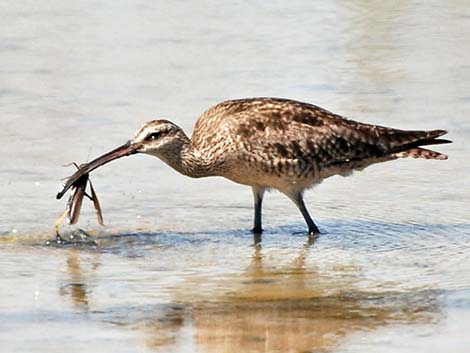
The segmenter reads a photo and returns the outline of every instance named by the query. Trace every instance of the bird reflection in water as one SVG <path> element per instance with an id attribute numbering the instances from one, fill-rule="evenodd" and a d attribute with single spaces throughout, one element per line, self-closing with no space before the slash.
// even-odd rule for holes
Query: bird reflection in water
<path id="1" fill-rule="evenodd" d="M 336 266 L 334 274 L 319 269 L 307 259 L 315 254 L 313 245 L 317 239 L 311 236 L 293 260 L 282 266 L 270 261 L 264 254 L 260 236 L 255 235 L 252 258 L 243 274 L 217 279 L 217 286 L 224 293 L 207 296 L 207 291 L 190 290 L 185 286 L 173 293 L 174 305 L 168 306 L 165 314 L 147 318 L 133 324 L 143 333 L 145 348 L 155 351 L 168 351 L 174 343 L 186 340 L 196 347 L 192 350 L 203 352 L 268 352 L 273 351 L 286 352 L 329 351 L 341 344 L 346 336 L 356 332 L 373 330 L 391 323 L 412 324 L 432 323 L 439 314 L 439 293 L 427 291 L 391 292 L 369 291 L 360 287 L 359 283 L 362 279 L 360 267 L 347 265 L 342 268 Z"/>

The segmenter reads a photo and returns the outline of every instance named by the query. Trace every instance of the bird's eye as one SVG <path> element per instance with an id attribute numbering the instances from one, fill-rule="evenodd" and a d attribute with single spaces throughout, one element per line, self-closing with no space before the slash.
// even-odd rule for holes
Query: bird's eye
<path id="1" fill-rule="evenodd" d="M 156 140 L 160 138 L 162 134 L 162 132 L 160 131 L 156 132 L 154 132 L 148 135 L 147 138 L 149 140 Z"/>

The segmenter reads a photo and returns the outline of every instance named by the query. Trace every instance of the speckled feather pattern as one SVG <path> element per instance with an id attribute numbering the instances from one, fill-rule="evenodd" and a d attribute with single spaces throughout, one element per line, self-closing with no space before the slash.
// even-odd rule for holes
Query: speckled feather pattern
<path id="1" fill-rule="evenodd" d="M 242 184 L 275 188 L 287 193 L 308 188 L 335 174 L 347 175 L 356 170 L 362 169 L 372 164 L 409 156 L 425 158 L 445 159 L 445 155 L 432 151 L 416 148 L 406 151 L 400 150 L 400 146 L 412 146 L 415 142 L 433 139 L 444 134 L 444 130 L 426 131 L 407 131 L 361 123 L 340 116 L 314 105 L 286 99 L 266 98 L 256 98 L 222 102 L 206 111 L 197 122 L 192 138 L 192 148 L 211 170 L 210 175 L 220 175 Z"/>

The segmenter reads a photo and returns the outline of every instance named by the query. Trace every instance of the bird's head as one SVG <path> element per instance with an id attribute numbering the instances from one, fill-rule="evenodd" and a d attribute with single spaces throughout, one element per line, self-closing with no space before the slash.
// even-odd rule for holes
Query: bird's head
<path id="1" fill-rule="evenodd" d="M 169 121 L 165 120 L 154 120 L 146 123 L 141 127 L 130 141 L 130 144 L 136 153 L 144 153 L 153 155 L 161 158 L 173 153 L 178 153 L 182 145 L 188 140 L 181 128 Z"/>
<path id="2" fill-rule="evenodd" d="M 69 178 L 68 178 L 61 191 L 56 195 L 59 200 L 68 189 L 74 185 L 81 176 L 90 172 L 99 167 L 116 159 L 138 153 L 143 153 L 156 156 L 166 161 L 172 158 L 181 151 L 181 149 L 189 140 L 181 128 L 169 121 L 165 120 L 154 120 L 146 123 L 140 128 L 131 140 L 109 152 L 100 156 L 88 163 L 81 165 L 79 169 Z"/>

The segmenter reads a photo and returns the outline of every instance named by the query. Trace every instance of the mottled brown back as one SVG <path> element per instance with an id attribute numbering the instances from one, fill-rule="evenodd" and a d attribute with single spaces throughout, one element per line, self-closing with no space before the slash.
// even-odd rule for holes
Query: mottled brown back
<path id="1" fill-rule="evenodd" d="M 222 102 L 206 111 L 197 122 L 192 139 L 196 147 L 203 150 L 223 146 L 231 146 L 232 151 L 224 149 L 224 153 L 242 153 L 257 159 L 276 161 L 282 169 L 282 164 L 294 160 L 303 165 L 313 165 L 319 169 L 369 158 L 398 157 L 400 153 L 423 145 L 449 142 L 445 140 L 433 140 L 447 132 L 442 130 L 428 131 L 406 131 L 362 123 L 339 116 L 317 106 L 292 100 L 273 98 L 254 98 Z M 412 156 L 417 156 L 442 159 L 443 155 L 433 151 L 433 154 L 415 153 Z"/>

